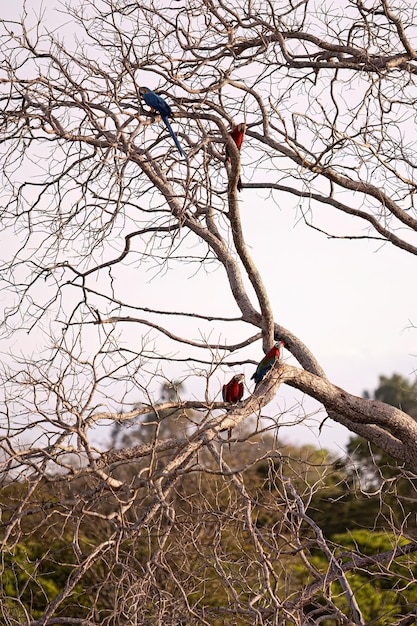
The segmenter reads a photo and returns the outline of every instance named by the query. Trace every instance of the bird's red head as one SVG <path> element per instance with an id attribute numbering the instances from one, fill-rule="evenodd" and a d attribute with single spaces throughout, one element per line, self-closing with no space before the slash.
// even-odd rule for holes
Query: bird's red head
<path id="1" fill-rule="evenodd" d="M 245 375 L 242 373 L 234 376 L 235 381 L 238 382 L 243 382 L 245 378 Z"/>

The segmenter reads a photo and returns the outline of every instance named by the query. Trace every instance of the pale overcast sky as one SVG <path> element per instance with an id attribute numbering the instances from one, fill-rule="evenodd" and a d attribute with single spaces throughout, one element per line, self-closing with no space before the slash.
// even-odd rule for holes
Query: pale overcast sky
<path id="1" fill-rule="evenodd" d="M 295 333 L 314 353 L 332 382 L 359 396 L 365 389 L 374 391 L 380 374 L 388 376 L 397 372 L 413 380 L 417 366 L 417 331 L 411 325 L 417 325 L 417 292 L 414 282 L 417 259 L 389 245 L 375 241 L 340 239 L 330 239 L 305 225 L 295 200 L 288 206 L 288 199 L 276 194 L 274 204 L 264 191 L 244 190 L 241 194 L 241 212 L 247 240 L 270 294 L 276 321 Z M 283 430 L 283 440 L 296 444 L 307 442 L 337 450 L 346 443 L 350 435 L 343 427 L 327 422 L 319 438 L 317 427 L 323 415 L 303 426 L 296 426 Z M 344 234 L 358 233 L 358 223 L 354 226 L 332 210 L 317 209 L 325 215 L 319 225 Z M 209 299 L 214 310 L 216 297 L 223 299 L 222 293 L 216 292 L 216 275 L 205 277 L 193 290 L 193 301 Z M 168 276 L 163 294 L 158 286 L 153 305 L 162 307 L 171 290 L 179 289 Z M 277 406 L 291 406 L 295 391 L 287 388 L 277 398 Z M 20 12 L 18 2 L 7 2 L 1 11 L 11 19 Z M 26 6 L 38 10 L 42 2 L 31 0 Z M 251 356 L 256 359 L 261 345 L 251 350 Z M 306 403 L 306 411 L 315 410 L 315 403 Z M 247 383 L 253 369 L 252 365 L 247 371 Z M 148 284 L 147 289 L 152 293 L 152 286 Z M 245 163 L 245 150 L 241 159 Z"/>

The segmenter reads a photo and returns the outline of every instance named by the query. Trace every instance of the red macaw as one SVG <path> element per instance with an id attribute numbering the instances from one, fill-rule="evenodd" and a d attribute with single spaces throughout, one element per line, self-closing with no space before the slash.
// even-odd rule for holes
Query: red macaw
<path id="1" fill-rule="evenodd" d="M 246 129 L 246 123 L 238 123 L 232 130 L 229 134 L 234 141 L 239 151 L 240 152 L 244 137 Z M 237 187 L 240 192 L 243 189 L 240 175 L 237 186 Z M 230 163 L 230 157 L 226 146 L 226 162 Z"/>
<path id="2" fill-rule="evenodd" d="M 171 110 L 167 102 L 160 96 L 146 87 L 140 87 L 139 92 L 146 104 L 161 115 L 161 117 L 172 137 L 181 155 L 187 160 L 189 159 L 183 150 L 175 133 L 171 126 L 168 118 L 173 116 Z"/>
<path id="3" fill-rule="evenodd" d="M 242 398 L 244 393 L 244 387 L 243 382 L 244 378 L 244 374 L 239 374 L 234 376 L 226 385 L 223 385 L 222 392 L 223 402 L 235 403 L 239 402 Z"/>
<path id="4" fill-rule="evenodd" d="M 267 373 L 272 367 L 274 365 L 275 361 L 279 359 L 281 354 L 281 348 L 285 345 L 283 341 L 278 341 L 274 345 L 259 363 L 255 372 L 250 379 L 255 379 L 255 388 L 262 380 Z"/>
<path id="5" fill-rule="evenodd" d="M 238 402 L 242 399 L 244 392 L 244 387 L 243 382 L 245 377 L 244 374 L 239 374 L 234 376 L 226 385 L 223 385 L 222 392 L 222 397 L 224 402 L 228 402 L 234 404 Z M 230 441 L 232 429 L 230 427 L 228 430 L 228 446 L 230 451 Z"/>

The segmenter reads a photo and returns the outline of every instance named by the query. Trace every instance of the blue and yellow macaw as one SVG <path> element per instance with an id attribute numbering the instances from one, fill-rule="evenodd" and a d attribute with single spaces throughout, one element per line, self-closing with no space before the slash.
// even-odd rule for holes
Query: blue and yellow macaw
<path id="1" fill-rule="evenodd" d="M 184 152 L 174 131 L 172 128 L 168 118 L 173 116 L 171 110 L 167 102 L 160 96 L 148 88 L 146 87 L 140 87 L 139 92 L 146 104 L 149 106 L 160 115 L 172 137 L 181 155 L 188 160 L 186 153 Z"/>
<path id="2" fill-rule="evenodd" d="M 270 371 L 274 364 L 280 357 L 281 348 L 285 345 L 283 341 L 276 342 L 274 345 L 259 363 L 255 372 L 251 378 L 255 380 L 255 387 L 260 383 L 269 370 Z"/>

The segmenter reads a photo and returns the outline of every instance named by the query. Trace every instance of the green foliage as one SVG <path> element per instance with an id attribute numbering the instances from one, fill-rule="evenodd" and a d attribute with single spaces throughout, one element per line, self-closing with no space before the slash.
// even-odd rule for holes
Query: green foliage
<path id="1" fill-rule="evenodd" d="M 65 511 L 67 498 L 71 500 L 84 490 L 85 484 L 81 481 L 74 481 L 69 490 L 67 485 L 57 485 L 41 481 L 36 489 L 31 495 L 31 502 L 24 503 L 32 487 L 30 482 L 12 483 L 0 490 L 0 504 L 4 513 L 1 528 L 2 530 L 12 518 L 12 508 L 17 501 L 26 514 L 19 515 L 20 542 L 15 543 L 11 541 L 3 547 L 0 569 L 0 600 L 5 614 L 9 615 L 12 623 L 26 623 L 26 614 L 31 615 L 33 619 L 40 618 L 48 606 L 64 589 L 79 562 L 79 556 L 75 553 L 73 541 L 74 529 L 78 524 L 78 520 L 61 515 Z M 74 587 L 70 597 L 60 605 L 57 615 L 61 612 L 67 617 L 85 618 L 94 601 L 94 595 L 90 593 L 94 587 L 97 573 L 102 581 L 107 572 L 100 572 L 100 561 L 93 570 L 87 570 L 85 575 Z M 96 522 L 94 526 L 90 524 L 81 524 L 78 530 L 77 539 L 80 549 L 90 550 L 98 542 L 100 535 L 100 524 Z M 103 605 L 99 599 L 96 607 L 99 609 Z"/>
<path id="2" fill-rule="evenodd" d="M 357 491 L 356 487 L 350 478 L 340 472 L 333 475 L 329 471 L 329 477 L 322 489 L 316 491 L 312 498 L 309 510 L 310 515 L 320 527 L 325 537 L 331 538 L 336 534 L 362 528 L 373 528 L 377 523 L 380 504 L 378 497 L 368 496 Z"/>
<path id="3" fill-rule="evenodd" d="M 126 623 L 132 620 L 132 606 L 136 606 L 139 623 L 156 623 L 164 613 L 166 602 L 171 608 L 170 619 L 178 623 L 192 624 L 188 607 L 205 616 L 212 626 L 222 626 L 232 614 L 230 607 L 236 603 L 244 610 L 264 586 L 265 558 L 268 562 L 268 583 L 276 596 L 285 599 L 295 597 L 317 579 L 306 565 L 307 560 L 321 577 L 329 571 L 329 562 L 309 524 L 297 518 L 295 504 L 285 482 L 290 480 L 303 502 L 308 515 L 319 524 L 333 551 L 345 565 L 355 556 L 377 555 L 395 547 L 395 537 L 388 532 L 376 532 L 375 528 L 389 528 L 388 511 L 380 497 L 392 495 L 388 491 L 372 496 L 362 495 L 348 463 L 312 446 L 295 447 L 285 446 L 274 452 L 272 441 L 264 439 L 256 442 L 258 461 L 251 456 L 255 447 L 242 443 L 233 445 L 230 460 L 246 468 L 235 474 L 250 500 L 252 521 L 262 537 L 263 557 L 259 551 L 258 539 L 248 524 L 246 503 L 231 476 L 219 474 L 207 455 L 201 457 L 198 469 L 185 474 L 175 487 L 170 504 L 175 514 L 175 524 L 163 510 L 144 536 L 129 535 L 119 546 L 117 554 L 98 560 L 85 574 L 56 614 L 86 619 L 93 615 L 97 623 L 111 621 L 115 606 Z M 75 502 L 88 485 L 81 479 L 61 488 L 47 483 L 40 485 L 32 503 L 35 513 L 21 519 L 22 540 L 4 552 L 0 579 L 2 601 L 17 622 L 24 623 L 25 609 L 35 619 L 40 618 L 45 608 L 64 588 L 80 557 L 74 552 L 73 537 L 77 522 L 78 545 L 83 555 L 109 537 L 113 527 L 104 516 L 118 509 L 119 496 L 105 492 L 89 478 L 88 486 L 91 500 L 83 503 L 78 521 L 62 515 L 68 501 Z M 347 576 L 366 621 L 387 626 L 403 611 L 410 611 L 417 598 L 412 582 L 417 575 L 416 556 L 404 556 L 387 563 L 387 570 L 372 564 L 348 572 Z M 23 500 L 30 488 L 23 483 L 8 486 L 1 491 L 0 498 L 6 521 L 8 506 Z M 322 586 L 318 585 L 311 599 L 311 607 L 325 626 L 335 626 L 326 613 L 327 608 Z M 348 617 L 349 608 L 339 583 L 335 579 L 330 590 L 336 606 Z M 147 501 L 143 492 L 126 515 L 126 529 L 142 514 Z M 259 610 L 269 610 L 273 603 L 267 594 L 255 601 Z M 139 606 L 131 604 L 135 594 L 142 593 L 144 600 Z M 245 619 L 233 617 L 235 626 L 246 625 Z M 279 617 L 272 611 L 271 615 L 285 625 L 285 615 Z M 125 470 L 134 477 L 133 465 Z M 94 516 L 88 515 L 91 506 Z"/>
<path id="4" fill-rule="evenodd" d="M 378 388 L 374 391 L 374 399 L 384 402 L 402 410 L 410 415 L 417 420 L 417 379 L 414 383 L 410 383 L 404 376 L 395 373 L 389 378 L 385 376 L 380 376 Z"/>
<path id="5" fill-rule="evenodd" d="M 375 517 L 374 527 L 391 528 L 393 524 L 405 531 L 410 535 L 417 535 L 416 517 L 417 513 L 417 485 L 414 475 L 408 472 L 407 468 L 374 445 L 359 437 L 352 437 L 347 446 L 347 451 L 350 461 L 347 462 L 345 470 L 351 481 L 359 482 L 364 491 L 375 494 L 368 496 L 368 504 Z M 380 376 L 379 385 L 373 395 L 375 399 L 392 405 L 406 412 L 413 418 L 417 420 L 417 381 L 411 383 L 405 378 L 398 374 L 394 374 L 390 377 Z M 362 513 L 364 520 L 369 520 L 365 509 Z M 370 526 L 369 521 L 363 525 Z M 367 391 L 366 396 L 371 397 Z"/>
<path id="6" fill-rule="evenodd" d="M 72 558 L 72 549 L 62 541 L 46 542 L 40 537 L 41 533 L 36 533 L 30 540 L 16 544 L 9 552 L 3 552 L 0 576 L 0 583 L 3 600 L 12 612 L 16 611 L 19 605 L 24 605 L 34 618 L 40 618 L 48 605 L 62 590 L 72 572 L 72 568 L 69 562 Z M 78 585 L 74 591 L 74 597 L 83 595 L 82 585 Z"/>
<path id="7" fill-rule="evenodd" d="M 412 611 L 417 602 L 417 586 L 411 583 L 417 576 L 417 555 L 411 555 L 397 558 L 388 562 L 386 567 L 375 564 L 367 567 L 357 568 L 352 572 L 347 572 L 347 579 L 352 588 L 366 623 L 374 623 L 383 626 L 391 626 L 398 619 L 405 614 Z M 397 537 L 389 533 L 356 530 L 351 532 L 333 536 L 333 540 L 338 547 L 335 554 L 340 554 L 340 562 L 345 564 L 351 562 L 354 554 L 373 556 L 382 554 L 409 543 L 407 539 Z M 339 583 L 333 583 L 333 593 L 340 595 L 335 604 L 342 610 L 346 612 L 347 608 Z M 316 558 L 316 565 L 325 571 L 328 562 L 321 556 Z M 330 626 L 330 622 L 323 622 L 324 626 Z"/>
<path id="8" fill-rule="evenodd" d="M 417 379 L 414 383 L 410 383 L 406 378 L 398 374 L 393 374 L 390 378 L 380 375 L 379 384 L 373 395 L 373 399 L 383 402 L 400 409 L 408 414 L 415 419 L 417 419 Z M 398 463 L 388 455 L 375 446 L 370 444 L 360 437 L 352 437 L 347 446 L 347 451 L 354 461 L 360 464 L 362 469 L 366 474 L 367 480 L 372 482 L 374 485 L 380 483 L 380 477 L 375 470 L 375 465 L 383 474 L 383 476 L 392 477 L 392 467 L 398 467 Z M 365 391 L 364 396 L 370 398 L 372 395 Z"/>

